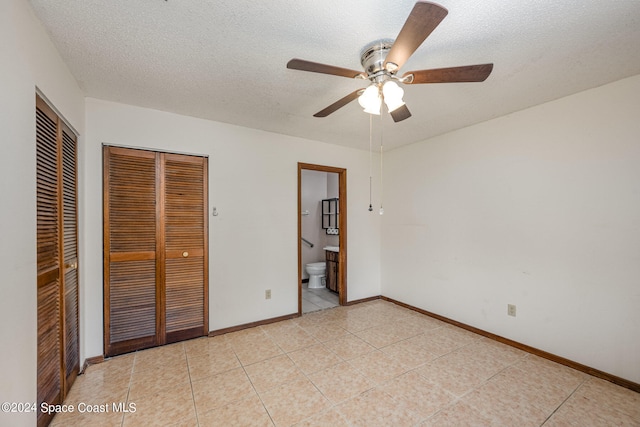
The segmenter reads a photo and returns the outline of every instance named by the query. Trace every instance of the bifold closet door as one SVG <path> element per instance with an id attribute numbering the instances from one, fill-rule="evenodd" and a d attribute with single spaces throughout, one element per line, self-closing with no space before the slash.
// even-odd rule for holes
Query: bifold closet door
<path id="1" fill-rule="evenodd" d="M 104 288 L 105 308 L 105 354 L 109 356 L 208 334 L 207 291 L 207 158 L 114 147 L 104 147 L 104 196 L 105 284 Z"/>
<path id="2" fill-rule="evenodd" d="M 62 403 L 63 383 L 61 368 L 62 348 L 61 319 L 62 307 L 61 296 L 62 286 L 60 274 L 59 240 L 60 232 L 59 203 L 59 155 L 57 147 L 58 127 L 55 119 L 50 117 L 40 104 L 36 111 L 37 126 L 36 130 L 37 182 L 37 319 L 38 336 L 37 375 L 37 393 L 38 407 L 44 402 L 51 404 Z M 39 411 L 38 418 L 38 425 L 46 424 L 49 420 Z"/>
<path id="3" fill-rule="evenodd" d="M 208 317 L 206 301 L 207 297 L 205 283 L 208 268 L 205 258 L 206 242 L 207 206 L 205 202 L 207 193 L 207 164 L 205 158 L 161 153 L 164 181 L 164 218 L 165 262 L 165 293 L 166 309 L 165 316 L 166 342 L 172 342 L 204 335 L 209 332 L 205 321 Z"/>
<path id="4" fill-rule="evenodd" d="M 62 125 L 62 144 L 61 148 L 62 158 L 62 216 L 63 220 L 62 229 L 62 253 L 64 301 L 64 342 L 65 386 L 64 394 L 67 395 L 79 372 L 80 367 L 79 348 L 79 298 L 78 253 L 77 194 L 77 147 L 75 136 Z"/>
<path id="5" fill-rule="evenodd" d="M 38 409 L 42 403 L 57 404 L 62 402 L 79 372 L 78 290 L 76 160 L 76 137 L 57 115 L 41 98 L 36 97 L 36 167 L 37 189 L 37 342 L 38 349 L 37 362 L 37 391 Z M 45 413 L 38 412 L 38 426 L 47 425 L 52 417 Z"/>
<path id="6" fill-rule="evenodd" d="M 156 172 L 156 152 L 109 147 L 104 147 L 104 162 L 104 266 L 105 354 L 109 356 L 158 345 L 158 328 L 157 316 L 159 300 L 156 280 L 157 270 L 156 254 L 162 243 L 156 239 L 157 195 Z"/>

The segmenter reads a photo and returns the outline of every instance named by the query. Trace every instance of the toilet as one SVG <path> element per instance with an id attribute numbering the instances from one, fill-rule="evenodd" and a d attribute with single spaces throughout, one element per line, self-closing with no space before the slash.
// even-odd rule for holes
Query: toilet
<path id="1" fill-rule="evenodd" d="M 305 265 L 306 270 L 310 277 L 309 276 L 308 289 L 314 289 L 326 287 L 322 283 L 322 278 L 325 277 L 326 267 L 326 262 L 316 262 L 314 263 L 310 263 Z"/>

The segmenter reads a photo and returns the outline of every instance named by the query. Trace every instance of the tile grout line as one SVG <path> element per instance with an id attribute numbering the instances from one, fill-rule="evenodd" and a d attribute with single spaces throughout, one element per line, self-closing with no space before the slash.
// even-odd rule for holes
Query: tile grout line
<path id="1" fill-rule="evenodd" d="M 129 399 L 131 387 L 133 381 L 133 377 L 137 355 L 137 350 L 134 355 L 130 373 L 129 382 L 127 389 L 126 403 L 128 404 L 129 403 Z M 124 427 L 125 418 L 127 413 L 123 413 L 121 424 L 121 427 Z"/>
<path id="2" fill-rule="evenodd" d="M 300 422 L 304 421 L 316 416 L 316 415 L 334 410 L 338 412 L 349 425 L 353 424 L 336 408 L 345 402 L 335 403 L 320 390 L 316 384 L 309 377 L 305 372 L 298 368 L 305 377 L 324 398 L 330 403 L 329 407 L 322 411 L 317 412 L 299 421 Z M 366 378 L 363 372 L 349 362 L 355 358 L 348 359 L 344 359 L 330 348 L 326 347 L 323 342 L 320 342 L 328 351 L 336 355 L 342 361 L 337 364 L 331 366 L 334 366 L 340 364 L 345 363 L 365 378 Z M 363 395 L 368 392 L 377 388 L 381 384 L 373 383 L 371 387 L 358 393 L 358 394 L 350 397 L 349 400 Z M 377 348 L 356 335 L 355 333 L 343 328 L 341 328 L 352 336 L 359 339 L 373 347 L 375 351 L 381 351 Z M 289 357 L 289 353 L 285 353 L 296 367 L 299 366 Z M 394 398 L 381 390 L 381 392 L 385 393 L 394 400 Z M 319 369 L 316 373 L 321 371 L 324 369 Z M 373 352 L 368 352 L 364 354 L 369 354 Z"/>
<path id="3" fill-rule="evenodd" d="M 298 421 L 298 423 L 313 417 L 321 413 L 327 412 L 332 409 L 336 408 L 339 405 L 335 403 L 324 394 L 302 369 L 300 369 L 293 359 L 289 356 L 289 353 L 311 347 L 309 346 L 287 352 L 275 341 L 271 338 L 267 332 L 263 331 L 269 338 L 283 353 L 299 371 L 305 378 L 331 405 L 326 410 L 317 412 L 309 416 Z M 296 324 L 296 326 L 312 337 L 321 345 L 334 354 L 342 360 L 340 363 L 346 363 L 354 369 L 359 372 L 356 368 L 351 365 L 348 360 L 341 358 L 335 351 L 323 345 L 325 344 L 307 332 L 303 328 Z M 295 380 L 282 383 L 274 387 L 274 388 L 294 382 Z M 352 336 L 361 339 L 351 332 L 343 328 L 343 329 Z M 265 359 L 268 360 L 282 356 L 280 355 Z M 274 423 L 275 424 L 271 416 L 265 405 L 265 409 Z M 255 387 L 247 372 L 247 376 L 255 389 Z M 359 394 L 360 395 L 374 388 L 373 387 Z M 262 399 L 256 389 L 256 392 L 260 398 L 264 406 Z"/>
<path id="4" fill-rule="evenodd" d="M 468 347 L 482 341 L 482 337 L 481 337 L 451 351 L 438 356 L 430 361 L 412 369 L 409 372 L 415 371 L 417 375 L 424 379 L 431 384 L 440 389 L 444 392 L 454 397 L 454 398 L 451 402 L 419 422 L 422 423 L 437 416 L 441 412 L 451 408 L 463 401 L 464 397 L 469 395 L 481 387 L 495 377 L 510 367 L 515 365 L 528 356 L 526 355 L 513 362 L 514 363 L 507 364 L 500 370 L 484 380 L 478 385 L 467 391 L 463 394 L 459 396 L 442 387 L 420 373 L 418 369 L 432 362 L 453 354 L 464 348 Z M 470 405 L 476 409 L 478 409 L 472 405 Z"/>
<path id="5" fill-rule="evenodd" d="M 308 417 L 302 419 L 295 423 L 297 424 L 305 420 L 313 417 L 322 412 L 326 412 L 335 407 L 336 405 L 326 396 L 324 394 L 309 377 L 303 370 L 299 368 L 297 364 L 291 358 L 288 353 L 285 353 L 288 358 L 306 379 L 321 395 L 323 397 L 330 403 L 330 406 L 324 411 L 317 412 L 313 414 Z M 298 350 L 293 350 L 296 351 Z"/>
<path id="6" fill-rule="evenodd" d="M 242 363 L 235 350 L 232 345 L 230 346 L 237 360 L 256 394 L 262 405 L 272 424 L 276 427 L 276 424 L 271 414 L 267 408 L 262 397 L 256 388 L 251 378 L 246 370 L 245 364 Z M 269 360 L 279 356 L 280 355 L 268 358 L 264 360 Z M 282 352 L 282 350 L 275 341 L 274 343 Z M 254 362 L 259 364 L 261 362 Z M 246 366 L 253 365 L 250 364 Z"/>
<path id="7" fill-rule="evenodd" d="M 575 388 L 551 413 L 543 422 L 541 425 L 542 426 L 547 423 L 550 419 L 567 401 L 581 388 L 583 384 L 589 380 L 589 376 L 586 376 L 581 383 L 577 386 Z"/>
<path id="8" fill-rule="evenodd" d="M 350 361 L 358 357 L 373 353 L 373 352 L 378 351 L 387 356 L 381 349 L 397 342 L 392 343 L 391 343 L 386 346 L 380 347 L 376 346 L 357 335 L 356 332 L 352 332 L 346 329 L 342 328 L 343 329 L 352 336 L 361 340 L 372 347 L 374 350 L 355 357 L 350 359 L 343 359 L 333 350 L 327 347 L 324 347 L 343 360 L 339 363 L 346 363 L 359 374 L 365 378 L 367 378 L 365 373 L 351 363 Z M 358 393 L 357 395 L 351 397 L 350 399 L 361 396 L 375 389 L 378 389 L 392 399 L 392 400 L 397 402 L 397 399 L 390 395 L 379 387 L 383 384 L 405 374 L 411 370 L 402 373 L 392 378 L 386 380 L 381 383 L 372 383 L 371 387 Z M 333 403 L 317 386 L 306 374 L 307 378 L 321 394 L 326 399 L 332 404 L 331 407 L 326 410 L 320 412 L 327 412 L 332 409 L 334 409 L 340 404 Z M 373 326 L 370 328 L 366 328 L 357 332 L 360 332 L 377 327 L 378 326 Z M 407 340 L 412 337 L 407 337 L 405 340 Z M 403 341 L 403 340 L 399 340 L 398 342 Z M 307 419 L 316 415 L 315 414 Z M 351 423 L 347 420 L 350 425 Z M 340 414 L 343 414 L 339 411 Z"/>
<path id="9" fill-rule="evenodd" d="M 191 376 L 191 371 L 189 361 L 189 359 L 186 348 L 184 348 L 186 361 L 187 363 L 187 373 L 188 373 L 191 392 L 191 396 L 193 401 L 194 410 L 196 417 L 196 422 L 198 426 L 200 425 L 199 416 L 195 398 L 195 394 L 193 388 L 193 380 Z"/>

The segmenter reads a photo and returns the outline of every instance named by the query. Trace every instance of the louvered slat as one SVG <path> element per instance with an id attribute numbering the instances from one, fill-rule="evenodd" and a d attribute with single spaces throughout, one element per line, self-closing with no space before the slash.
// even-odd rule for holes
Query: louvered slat
<path id="1" fill-rule="evenodd" d="M 124 149 L 111 154 L 109 165 L 110 169 L 109 191 L 110 203 L 109 219 L 111 232 L 110 238 L 111 252 L 155 251 L 156 239 L 155 227 L 156 221 L 155 166 L 155 158 L 138 157 L 132 154 L 120 154 Z"/>
<path id="2" fill-rule="evenodd" d="M 60 362 L 61 358 L 60 349 L 60 327 L 59 322 L 60 308 L 59 299 L 60 283 L 57 279 L 39 287 L 37 292 L 38 304 L 38 360 L 37 364 L 38 386 L 38 409 L 43 401 L 53 405 L 61 402 L 61 379 Z"/>
<path id="3" fill-rule="evenodd" d="M 166 329 L 167 333 L 203 326 L 204 294 L 203 271 L 203 257 L 190 257 L 183 259 L 168 259 L 166 263 L 166 299 L 167 303 L 166 314 Z"/>
<path id="4" fill-rule="evenodd" d="M 37 265 L 38 275 L 59 266 L 58 253 L 59 238 L 58 229 L 58 158 L 56 138 L 56 123 L 41 110 L 36 109 L 36 146 L 37 200 Z"/>
<path id="5" fill-rule="evenodd" d="M 156 315 L 156 273 L 155 260 L 148 261 L 130 261 L 111 263 L 110 278 L 110 342 L 115 343 L 155 335 Z"/>
<path id="6" fill-rule="evenodd" d="M 76 160 L 76 142 L 74 137 L 63 131 L 63 149 L 62 153 L 63 173 L 63 204 L 64 260 L 72 260 L 77 258 L 77 188 L 76 177 L 77 173 Z"/>
<path id="7" fill-rule="evenodd" d="M 171 157 L 165 162 L 165 210 L 166 250 L 186 250 L 192 248 L 203 248 L 204 215 L 203 215 L 205 195 L 203 193 L 203 159 L 198 157 L 198 163 L 175 160 Z"/>
<path id="8" fill-rule="evenodd" d="M 79 366 L 79 354 L 78 305 L 78 292 L 77 269 L 70 269 L 65 275 L 65 302 L 64 306 L 65 314 L 65 357 L 66 365 L 65 374 L 68 378 L 78 374 Z"/>

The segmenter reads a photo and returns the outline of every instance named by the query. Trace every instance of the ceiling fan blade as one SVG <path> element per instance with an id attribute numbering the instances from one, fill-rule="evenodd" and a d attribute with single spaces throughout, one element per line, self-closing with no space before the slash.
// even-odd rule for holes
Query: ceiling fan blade
<path id="1" fill-rule="evenodd" d="M 315 114 L 314 113 L 314 117 L 325 117 L 331 114 L 349 103 L 354 100 L 358 98 L 359 94 L 363 89 L 359 89 L 355 91 L 344 97 Z"/>
<path id="2" fill-rule="evenodd" d="M 320 73 L 345 77 L 354 78 L 361 74 L 363 72 L 354 70 L 318 63 L 295 58 L 287 62 L 287 68 L 290 69 L 305 71 Z"/>
<path id="3" fill-rule="evenodd" d="M 409 84 L 438 83 L 473 82 L 483 82 L 491 73 L 494 65 L 490 63 L 488 64 L 483 64 L 435 69 L 411 71 L 404 74 L 403 78 L 413 75 L 413 80 L 409 79 L 405 82 Z"/>
<path id="4" fill-rule="evenodd" d="M 407 60 L 431 33 L 448 14 L 448 10 L 437 4 L 423 1 L 418 1 L 415 5 L 400 32 L 387 56 L 384 65 L 387 70 L 394 71 L 402 67 Z M 391 66 L 387 64 L 395 64 L 395 66 Z"/>
<path id="5" fill-rule="evenodd" d="M 406 104 L 389 113 L 390 114 L 395 122 L 399 122 L 408 118 L 412 116 Z"/>

